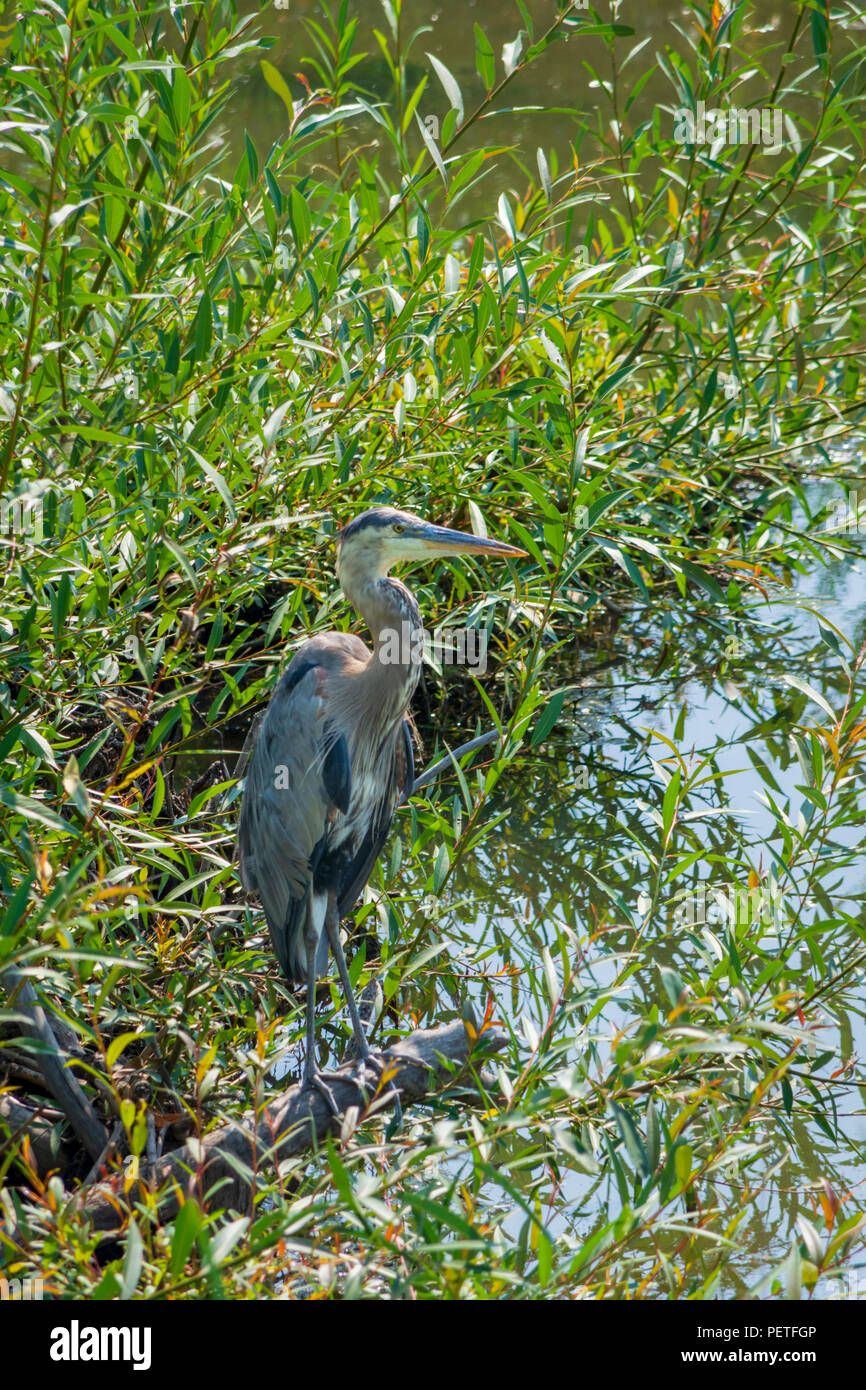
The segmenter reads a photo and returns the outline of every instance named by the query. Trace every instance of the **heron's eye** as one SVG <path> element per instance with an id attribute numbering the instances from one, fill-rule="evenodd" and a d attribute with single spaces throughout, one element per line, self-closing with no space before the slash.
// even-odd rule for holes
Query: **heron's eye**
<path id="1" fill-rule="evenodd" d="M 393 526 L 393 530 L 395 534 L 399 534 L 403 532 L 405 528 L 404 524 L 400 523 L 395 523 Z"/>

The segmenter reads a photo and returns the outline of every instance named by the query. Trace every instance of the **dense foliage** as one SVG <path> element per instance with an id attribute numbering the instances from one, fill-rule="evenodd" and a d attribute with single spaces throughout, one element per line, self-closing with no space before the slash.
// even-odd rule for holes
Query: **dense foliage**
<path id="1" fill-rule="evenodd" d="M 349 0 L 309 21 L 305 89 L 267 60 L 268 15 L 239 17 L 232 2 L 120 12 L 106 0 L 44 0 L 3 27 L 1 492 L 4 502 L 0 683 L 2 969 L 23 971 L 87 1053 L 78 1077 L 102 1116 L 120 1122 L 129 1201 L 124 1254 L 104 1267 L 76 1194 L 87 1159 L 44 1181 L 21 1133 L 3 1143 L 0 1259 L 9 1276 L 38 1275 L 61 1296 L 707 1297 L 759 1289 L 798 1296 L 857 1256 L 862 1202 L 845 1164 L 861 1157 L 844 1117 L 857 1090 L 849 1019 L 862 1020 L 866 923 L 849 875 L 859 856 L 863 640 L 826 617 L 805 636 L 779 610 L 810 567 L 850 564 L 857 537 L 826 527 L 827 510 L 855 485 L 862 424 L 864 69 L 849 6 L 798 2 L 758 35 L 752 5 L 689 4 L 690 19 L 658 54 L 624 23 L 563 3 L 544 31 L 515 3 L 515 40 L 500 56 L 476 27 L 476 67 L 488 95 L 472 110 L 452 73 L 407 31 L 399 0 L 383 0 L 387 98 L 356 81 L 357 25 Z M 401 1128 L 376 1119 L 274 1176 L 262 1168 L 252 1217 L 201 1209 L 193 1194 L 167 1227 L 134 1185 L 149 1133 L 199 1132 L 264 1102 L 297 1066 L 304 1008 L 278 979 L 256 904 L 243 902 L 234 867 L 235 756 L 292 648 L 313 630 L 355 623 L 332 578 L 334 530 L 377 501 L 513 540 L 529 557 L 507 570 L 447 562 L 413 577 L 427 620 L 489 629 L 491 670 L 482 681 L 430 669 L 419 719 L 426 760 L 495 724 L 500 741 L 414 798 L 359 910 L 355 979 L 380 978 L 387 1006 L 376 1037 L 463 1017 L 508 1033 L 492 1079 L 408 1112 Z M 521 83 L 565 35 L 597 74 L 598 112 L 576 116 L 573 162 L 481 145 L 486 114 L 521 102 Z M 735 814 L 712 729 L 697 748 L 683 741 L 690 676 L 724 688 L 744 721 L 739 751 L 766 793 L 762 830 Z M 602 747 L 611 716 L 584 710 L 587 675 L 626 664 L 636 682 L 665 676 L 683 716 L 661 735 L 650 703 L 623 720 L 619 764 Z M 223 134 L 239 69 L 254 67 L 286 113 L 283 139 L 228 160 Z M 676 120 L 700 106 L 785 112 L 782 146 L 678 138 Z M 0 1036 L 0 1076 L 19 1094 L 39 1085 L 10 1008 Z M 670 106 L 637 120 L 639 86 L 656 63 L 670 81 Z M 324 1054 L 342 1054 L 347 1022 L 336 982 L 320 1024 Z M 706 906 L 744 892 L 750 905 L 719 920 Z"/>

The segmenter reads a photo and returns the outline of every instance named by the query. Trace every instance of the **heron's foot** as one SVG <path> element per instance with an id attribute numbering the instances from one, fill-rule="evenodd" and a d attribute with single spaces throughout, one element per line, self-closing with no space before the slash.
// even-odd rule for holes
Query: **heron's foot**
<path id="1" fill-rule="evenodd" d="M 385 1064 L 380 1059 L 372 1054 L 368 1046 L 360 1057 L 355 1070 L 355 1081 L 367 1104 L 380 1086 Z M 384 1094 L 393 1096 L 393 1106 L 395 1118 L 394 1129 L 402 1125 L 403 1116 L 399 1093 L 393 1083 L 389 1082 Z M 368 1094 L 368 1074 L 371 1083 L 370 1090 L 371 1094 Z"/>
<path id="2" fill-rule="evenodd" d="M 354 1055 L 351 1059 L 353 1064 L 352 1079 L 360 1091 L 367 1105 L 377 1086 L 381 1068 L 373 1058 L 365 1039 L 361 1047 L 355 1039 L 352 1048 Z"/>
<path id="3" fill-rule="evenodd" d="M 323 1097 L 333 1117 L 337 1119 L 342 1119 L 342 1112 L 336 1102 L 332 1088 L 328 1083 L 330 1079 L 338 1079 L 335 1075 L 326 1073 L 316 1067 L 306 1070 L 302 1084 L 302 1090 L 314 1089 Z"/>
<path id="4" fill-rule="evenodd" d="M 403 1120 L 403 1112 L 399 1092 L 392 1083 L 390 1089 L 393 1099 L 393 1117 L 388 1129 L 388 1133 L 386 1137 L 390 1138 L 398 1129 L 402 1128 Z"/>

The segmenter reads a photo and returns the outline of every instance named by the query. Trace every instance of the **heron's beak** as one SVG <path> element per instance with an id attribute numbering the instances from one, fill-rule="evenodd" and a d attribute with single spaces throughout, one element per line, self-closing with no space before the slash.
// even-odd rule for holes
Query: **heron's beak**
<path id="1" fill-rule="evenodd" d="M 520 556 L 527 555 L 526 551 L 503 542 L 429 524 L 418 537 L 425 552 L 432 554 L 449 555 L 469 554 L 473 555 Z"/>

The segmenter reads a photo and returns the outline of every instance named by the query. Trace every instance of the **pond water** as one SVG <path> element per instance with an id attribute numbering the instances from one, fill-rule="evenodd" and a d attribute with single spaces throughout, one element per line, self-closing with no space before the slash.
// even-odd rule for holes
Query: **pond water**
<path id="1" fill-rule="evenodd" d="M 819 615 L 842 631 L 857 652 L 866 638 L 866 559 L 860 554 L 829 556 L 800 576 L 787 601 L 758 602 L 752 614 L 754 626 L 734 660 L 725 660 L 724 640 L 698 617 L 631 613 L 610 640 L 611 663 L 575 705 L 567 734 L 553 737 L 540 755 L 503 780 L 491 813 L 505 811 L 504 823 L 464 865 L 442 907 L 441 930 L 448 940 L 448 969 L 480 997 L 493 989 L 504 1019 L 528 1018 L 530 1038 L 542 1023 L 537 1002 L 523 990 L 523 972 L 501 975 L 556 941 L 557 926 L 570 926 L 581 946 L 576 979 L 585 1014 L 595 1000 L 603 1001 L 585 1036 L 586 1050 L 606 1054 L 655 1001 L 666 1011 L 659 966 L 681 970 L 701 949 L 700 918 L 720 933 L 722 911 L 711 888 L 695 914 L 697 926 L 682 922 L 674 905 L 645 916 L 649 863 L 635 844 L 654 841 L 648 810 L 657 776 L 650 761 L 671 753 L 655 736 L 670 738 L 689 763 L 708 757 L 722 778 L 707 789 L 707 819 L 694 822 L 709 854 L 731 854 L 768 868 L 774 821 L 749 753 L 772 769 L 780 805 L 803 806 L 801 769 L 786 732 L 791 721 L 789 673 L 797 673 L 839 710 L 846 686 L 838 662 L 819 636 Z M 722 1275 L 721 1296 L 743 1295 L 789 1250 L 798 1214 L 816 1220 L 812 1194 L 827 1179 L 837 1193 L 851 1193 L 858 1206 L 866 1179 L 866 1087 L 849 1081 L 838 1098 L 838 1125 L 845 1142 L 831 1144 L 820 1127 L 794 1117 L 787 1137 L 771 1126 L 764 1131 L 763 1196 L 753 1203 L 741 1257 Z M 609 1170 L 604 1182 L 568 1174 L 559 1216 L 551 1223 L 586 1238 L 620 1207 L 616 1185 Z M 832 1055 L 817 1074 L 826 1078 L 866 1050 L 863 998 L 857 1009 L 826 1011 L 819 1047 Z M 861 859 L 841 870 L 833 899 L 862 919 L 866 866 Z M 734 1216 L 742 1199 L 743 1180 L 730 1173 L 714 1183 L 715 1200 Z M 785 948 L 785 925 L 770 912 L 759 945 L 769 956 Z M 848 961 L 863 945 L 841 928 L 826 953 Z M 614 982 L 632 950 L 641 953 L 641 966 L 622 987 Z M 859 825 L 834 835 L 834 843 L 856 845 L 863 837 Z M 666 643 L 677 646 L 665 675 L 653 674 Z M 821 1282 L 816 1296 L 839 1296 L 836 1283 Z M 821 709 L 811 704 L 802 722 L 820 722 Z M 864 552 L 863 538 L 846 535 L 845 546 Z M 430 1010 L 449 1006 L 447 984 Z M 524 1214 L 516 1212 L 505 1224 L 520 1227 Z M 581 665 L 599 665 L 597 647 Z M 817 906 L 806 902 L 803 916 L 809 921 Z M 617 895 L 623 911 L 610 913 Z"/>
<path id="2" fill-rule="evenodd" d="M 492 111 L 466 133 L 459 148 L 467 151 L 485 145 L 501 150 L 481 185 L 470 196 L 465 207 L 477 216 L 493 216 L 502 189 L 513 188 L 520 197 L 530 178 L 537 182 L 536 150 L 540 147 L 554 155 L 560 170 L 572 164 L 571 142 L 577 140 L 581 123 L 610 134 L 611 106 L 605 88 L 615 81 L 626 134 L 658 113 L 664 134 L 671 134 L 677 101 L 670 83 L 651 55 L 666 43 L 687 55 L 683 29 L 693 32 L 694 17 L 686 7 L 661 0 L 624 0 L 611 6 L 602 1 L 595 7 L 602 18 L 632 27 L 635 35 L 618 39 L 616 73 L 602 39 L 573 32 L 556 41 L 510 84 Z M 428 80 L 417 109 L 422 119 L 441 122 L 450 106 L 427 54 L 432 54 L 449 68 L 461 88 L 467 115 L 484 99 L 485 89 L 476 71 L 474 24 L 482 25 L 495 55 L 497 81 L 504 75 L 502 51 L 524 27 L 513 0 L 491 5 L 484 0 L 405 0 L 400 31 L 404 40 L 420 29 L 406 65 L 409 94 L 424 76 Z M 226 146 L 226 173 L 242 157 L 247 130 L 262 156 L 288 133 L 285 106 L 265 81 L 257 55 L 245 55 L 236 66 L 236 89 L 220 132 Z M 313 51 L 304 21 L 323 19 L 319 0 L 289 0 L 288 6 L 270 8 L 256 22 L 256 32 L 275 41 L 266 58 L 281 72 L 297 101 L 304 93 L 300 71 L 315 88 L 319 80 L 302 58 Z M 368 90 L 372 102 L 393 100 L 393 83 L 374 31 L 381 31 L 393 48 L 393 39 L 380 0 L 351 0 L 347 13 L 359 21 L 353 52 L 368 55 L 352 70 L 352 79 Z M 797 7 L 760 0 L 753 7 L 758 23 L 744 42 L 755 54 L 789 34 Z M 365 158 L 377 153 L 387 174 L 394 172 L 385 143 L 379 141 L 371 119 L 354 131 Z M 801 132 L 815 116 L 818 88 L 812 97 L 807 86 L 801 97 L 786 104 L 784 113 Z M 757 74 L 737 89 L 736 102 L 745 107 L 766 103 L 766 85 Z M 550 0 L 527 0 L 537 37 L 550 26 L 556 10 Z M 578 146 L 582 170 L 598 155 L 599 145 L 591 135 Z M 852 45 L 864 37 L 854 26 L 834 30 L 834 42 Z M 328 143 L 317 152 L 319 172 L 330 167 L 331 149 Z M 599 201 L 618 196 L 608 174 Z M 423 150 L 421 135 L 413 128 L 410 148 L 414 154 Z M 647 47 L 628 64 L 625 56 L 641 42 Z M 656 177 L 647 164 L 641 177 Z M 255 14 L 257 6 L 248 5 L 240 10 Z"/>

